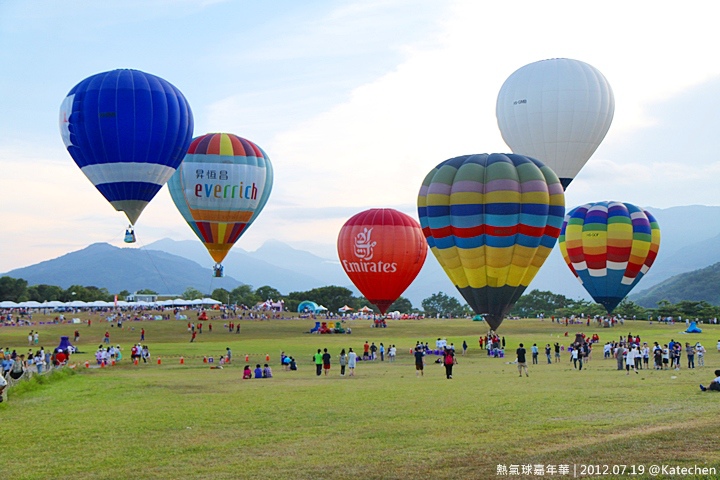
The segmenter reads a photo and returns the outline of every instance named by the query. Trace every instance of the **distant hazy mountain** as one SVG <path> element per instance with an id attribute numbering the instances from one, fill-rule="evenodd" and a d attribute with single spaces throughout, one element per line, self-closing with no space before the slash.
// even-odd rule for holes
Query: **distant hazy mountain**
<path id="1" fill-rule="evenodd" d="M 717 287 L 720 282 L 720 262 L 713 265 L 687 273 L 680 274 L 664 281 L 632 297 L 633 301 L 644 307 L 656 307 L 658 302 L 662 300 L 667 300 L 674 304 L 681 300 L 704 301 L 716 305 L 720 305 L 720 291 Z"/>
<path id="2" fill-rule="evenodd" d="M 149 289 L 165 294 L 182 294 L 189 286 L 207 293 L 211 279 L 213 288 L 233 289 L 242 283 L 231 277 L 213 278 L 211 269 L 202 267 L 197 263 L 182 257 L 155 250 L 131 248 L 119 248 L 103 243 L 97 243 L 75 252 L 30 266 L 13 270 L 4 274 L 11 277 L 25 279 L 29 285 L 43 284 L 54 285 L 67 288 L 72 285 L 93 286 L 106 289 L 113 294 L 125 290 L 132 292 L 143 289 Z"/>

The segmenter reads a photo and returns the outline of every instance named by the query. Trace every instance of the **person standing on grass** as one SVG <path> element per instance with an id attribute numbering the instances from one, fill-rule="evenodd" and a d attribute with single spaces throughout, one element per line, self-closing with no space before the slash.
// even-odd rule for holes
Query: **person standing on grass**
<path id="1" fill-rule="evenodd" d="M 631 348 L 627 348 L 627 353 L 625 358 L 626 366 L 626 375 L 628 375 L 631 368 L 635 371 L 636 374 L 640 372 L 636 369 L 635 360 L 638 354 L 636 345 Z"/>
<path id="2" fill-rule="evenodd" d="M 519 343 L 519 347 L 516 351 L 517 357 L 519 375 L 521 378 L 524 370 L 526 376 L 529 377 L 528 369 L 526 361 L 526 350 L 523 343 Z"/>
<path id="3" fill-rule="evenodd" d="M 694 369 L 695 368 L 695 364 L 694 360 L 696 351 L 695 350 L 694 346 L 691 346 L 688 341 L 687 343 L 686 341 L 685 345 L 688 364 L 688 368 L 690 369 Z"/>
<path id="4" fill-rule="evenodd" d="M 396 353 L 396 348 L 394 344 L 389 347 L 388 352 L 389 362 L 391 362 L 391 363 L 395 361 Z"/>
<path id="5" fill-rule="evenodd" d="M 532 363 L 534 364 L 538 364 L 538 360 L 539 350 L 536 343 L 535 342 L 531 348 L 532 356 Z"/>
<path id="6" fill-rule="evenodd" d="M 571 354 L 572 362 L 573 360 L 574 369 L 578 369 L 578 361 L 580 365 L 580 370 L 582 370 L 582 356 L 581 358 L 580 350 L 577 344 L 573 344 L 573 348 Z"/>
<path id="7" fill-rule="evenodd" d="M 140 341 L 143 342 L 145 341 L 145 330 L 143 327 L 141 330 L 141 337 Z"/>
<path id="8" fill-rule="evenodd" d="M 349 376 L 354 376 L 355 368 L 356 367 L 357 355 L 353 350 L 352 348 L 349 348 L 348 357 L 348 362 Z"/>
<path id="9" fill-rule="evenodd" d="M 321 351 L 321 349 L 318 349 L 316 354 L 315 354 L 313 358 L 316 366 L 316 375 L 319 376 L 322 374 L 323 359 L 323 355 Z"/>
<path id="10" fill-rule="evenodd" d="M 547 360 L 547 363 L 550 364 L 552 363 L 551 358 L 551 348 L 550 344 L 546 344 L 545 351 L 546 356 Z"/>
<path id="11" fill-rule="evenodd" d="M 345 349 L 343 348 L 340 353 L 339 357 L 340 373 L 341 376 L 345 376 L 345 372 L 347 361 L 347 355 Z"/>
<path id="12" fill-rule="evenodd" d="M 467 351 L 468 346 L 465 340 L 463 340 L 462 349 L 462 354 L 464 357 Z"/>
<path id="13" fill-rule="evenodd" d="M 452 371 L 455 360 L 454 352 L 450 347 L 445 347 L 443 363 L 445 367 L 446 373 L 446 379 L 452 379 Z"/>
<path id="14" fill-rule="evenodd" d="M 369 360 L 369 353 L 370 345 L 367 339 L 363 347 L 363 360 Z"/>
<path id="15" fill-rule="evenodd" d="M 697 353 L 698 365 L 700 367 L 704 366 L 704 361 L 705 347 L 700 344 L 700 342 L 699 342 L 695 344 L 695 349 Z"/>
<path id="16" fill-rule="evenodd" d="M 555 363 L 560 363 L 561 361 L 560 346 L 558 342 L 554 343 L 554 353 Z"/>
<path id="17" fill-rule="evenodd" d="M 416 371 L 416 376 L 424 376 L 424 352 L 420 347 L 416 347 L 414 354 Z"/>
<path id="18" fill-rule="evenodd" d="M 190 344 L 194 342 L 196 338 L 197 332 L 193 330 L 191 336 Z"/>
<path id="19" fill-rule="evenodd" d="M 379 347 L 380 357 L 381 361 L 384 361 L 385 353 L 385 348 L 383 343 L 381 342 Z"/>
<path id="20" fill-rule="evenodd" d="M 327 348 L 325 348 L 322 357 L 322 364 L 324 371 L 325 376 L 327 376 L 331 366 L 331 356 L 328 352 Z"/>

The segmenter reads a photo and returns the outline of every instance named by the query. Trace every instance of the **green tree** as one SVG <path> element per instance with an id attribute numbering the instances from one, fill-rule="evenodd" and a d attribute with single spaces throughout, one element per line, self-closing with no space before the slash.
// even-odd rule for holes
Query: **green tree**
<path id="1" fill-rule="evenodd" d="M 64 302 L 77 301 L 90 302 L 98 300 L 107 301 L 113 300 L 114 296 L 110 294 L 106 288 L 100 288 L 93 286 L 72 285 L 61 293 L 61 297 L 59 300 Z"/>
<path id="2" fill-rule="evenodd" d="M 283 297 L 281 293 L 276 289 L 272 287 L 266 285 L 259 288 L 255 290 L 255 294 L 262 300 L 259 301 L 266 301 L 270 299 L 277 301 Z"/>
<path id="3" fill-rule="evenodd" d="M 150 295 L 158 295 L 158 292 L 154 291 L 150 289 L 141 289 L 136 292 L 137 294 Z"/>
<path id="4" fill-rule="evenodd" d="M 42 285 L 35 285 L 28 287 L 27 292 L 29 300 L 40 302 L 59 300 L 62 296 L 63 290 L 61 287 L 50 285 L 40 284 Z"/>
<path id="5" fill-rule="evenodd" d="M 261 300 L 259 296 L 253 291 L 253 287 L 250 285 L 245 285 L 245 284 L 237 287 L 230 292 L 231 302 L 238 305 L 242 304 L 247 306 L 252 307 Z"/>
<path id="6" fill-rule="evenodd" d="M 442 292 L 439 292 L 427 298 L 422 301 L 422 306 L 426 315 L 433 317 L 437 316 L 446 317 L 458 317 L 468 314 L 468 308 L 460 303 L 457 299 Z"/>
<path id="7" fill-rule="evenodd" d="M 621 315 L 626 318 L 646 319 L 647 314 L 647 310 L 644 308 L 625 298 L 620 303 L 615 309 L 613 313 L 617 315 Z"/>
<path id="8" fill-rule="evenodd" d="M 223 288 L 214 289 L 210 296 L 213 299 L 221 302 L 225 304 L 225 303 L 229 304 L 230 295 L 229 291 Z"/>
<path id="9" fill-rule="evenodd" d="M 555 294 L 549 291 L 542 291 L 535 289 L 521 296 L 510 311 L 510 314 L 522 317 L 535 317 L 541 313 L 546 316 L 550 316 L 557 313 L 558 310 L 569 306 L 572 302 L 564 296 L 559 294 Z"/>
<path id="10" fill-rule="evenodd" d="M 203 293 L 196 289 L 192 287 L 188 287 L 182 295 L 183 299 L 188 300 L 201 299 L 204 297 Z"/>
<path id="11" fill-rule="evenodd" d="M 413 307 L 411 301 L 405 297 L 400 296 L 389 308 L 388 311 L 392 312 L 393 311 L 398 311 L 402 313 L 410 313 L 413 311 Z"/>
<path id="12" fill-rule="evenodd" d="M 118 295 L 118 299 L 123 299 L 123 300 L 128 297 L 132 293 L 127 290 L 122 290 L 116 295 Z"/>
<path id="13" fill-rule="evenodd" d="M 334 286 L 326 286 L 302 292 L 290 292 L 288 295 L 289 298 L 300 301 L 309 300 L 313 301 L 328 308 L 331 312 L 335 312 L 344 305 L 351 306 L 356 302 L 351 290 L 344 287 Z"/>
<path id="14" fill-rule="evenodd" d="M 665 317 L 677 317 L 681 315 L 680 310 L 668 300 L 664 299 L 657 303 L 658 306 L 656 310 L 657 314 L 664 318 Z"/>
<path id="15" fill-rule="evenodd" d="M 17 302 L 25 301 L 27 298 L 27 281 L 23 279 L 16 279 L 8 276 L 0 277 L 0 299 Z"/>

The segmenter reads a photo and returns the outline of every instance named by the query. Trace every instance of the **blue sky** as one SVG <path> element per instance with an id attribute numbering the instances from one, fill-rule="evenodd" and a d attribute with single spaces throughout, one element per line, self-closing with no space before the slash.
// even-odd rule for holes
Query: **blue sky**
<path id="1" fill-rule="evenodd" d="M 508 75 L 525 64 L 546 58 L 567 57 L 587 61 L 604 73 L 614 90 L 616 102 L 615 118 L 606 139 L 567 192 L 568 208 L 584 202 L 615 199 L 658 208 L 691 204 L 720 205 L 717 183 L 720 166 L 714 150 L 720 100 L 720 63 L 715 61 L 720 35 L 709 12 L 715 3 L 695 2 L 686 8 L 662 9 L 652 2 L 522 2 L 431 1 L 413 0 L 355 1 L 197 1 L 171 0 L 28 2 L 0 0 L 0 160 L 2 166 L 0 214 L 4 230 L 0 240 L 0 271 L 37 263 L 100 241 L 121 246 L 125 215 L 114 211 L 78 169 L 63 147 L 57 125 L 59 104 L 74 85 L 91 74 L 118 68 L 135 68 L 166 78 L 183 92 L 194 111 L 196 136 L 213 131 L 232 132 L 256 142 L 270 155 L 276 170 L 275 187 L 266 209 L 236 246 L 252 251 L 270 237 L 331 257 L 339 228 L 351 214 L 372 207 L 395 207 L 415 217 L 414 203 L 422 178 L 437 163 L 460 154 L 507 151 L 497 128 L 494 111 L 497 92 Z M 195 239 L 164 188 L 147 208 L 136 225 L 140 247 L 161 238 Z"/>

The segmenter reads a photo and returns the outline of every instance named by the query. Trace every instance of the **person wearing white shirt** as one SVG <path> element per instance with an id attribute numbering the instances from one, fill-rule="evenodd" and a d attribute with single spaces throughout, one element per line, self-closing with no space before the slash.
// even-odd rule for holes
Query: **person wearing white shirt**
<path id="1" fill-rule="evenodd" d="M 695 346 L 696 353 L 698 362 L 698 366 L 700 367 L 704 366 L 704 355 L 706 351 L 705 347 L 700 344 L 700 342 L 697 342 Z"/>
<path id="2" fill-rule="evenodd" d="M 629 372 L 632 367 L 636 374 L 639 373 L 635 366 L 635 359 L 639 354 L 636 345 L 631 348 L 626 348 L 626 359 L 625 357 L 626 364 L 626 375 L 629 375 Z"/>

